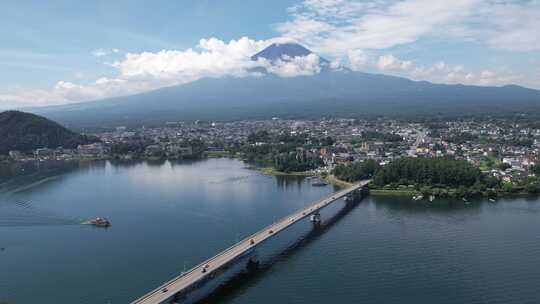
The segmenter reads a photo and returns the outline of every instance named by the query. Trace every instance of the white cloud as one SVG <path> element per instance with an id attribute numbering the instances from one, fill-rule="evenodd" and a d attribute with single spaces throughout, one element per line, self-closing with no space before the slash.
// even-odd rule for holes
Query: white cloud
<path id="1" fill-rule="evenodd" d="M 415 43 L 424 38 L 440 41 L 473 43 L 485 49 L 485 54 L 490 55 L 488 48 L 516 52 L 529 52 L 534 56 L 540 49 L 540 0 L 400 0 L 307 0 L 288 9 L 290 19 L 274 27 L 281 36 L 270 40 L 253 40 L 245 37 L 227 42 L 215 38 L 203 39 L 194 47 L 186 50 L 165 49 L 158 52 L 124 53 L 118 48 L 96 49 L 91 54 L 102 59 L 117 60 L 106 63 L 115 69 L 116 74 L 88 83 L 75 83 L 89 78 L 77 77 L 71 80 L 58 81 L 51 89 L 34 89 L 14 91 L 0 95 L 0 107 L 16 105 L 38 105 L 74 102 L 136 93 L 167 86 L 185 83 L 205 77 L 244 77 L 257 74 L 253 68 L 265 68 L 268 72 L 284 77 L 315 74 L 320 72 L 320 59 L 317 55 L 281 60 L 271 63 L 261 60 L 254 62 L 249 57 L 274 42 L 298 42 L 331 59 L 331 68 L 340 69 L 343 62 L 356 71 L 376 69 L 386 73 L 436 82 L 493 85 L 516 83 L 537 87 L 540 82 L 540 74 L 534 74 L 532 67 L 522 68 L 513 66 L 513 70 L 493 65 L 492 61 L 487 63 L 486 67 L 469 70 L 460 65 L 441 62 L 431 65 L 419 64 L 419 60 L 402 60 L 389 53 L 399 54 L 396 47 L 408 48 L 407 57 L 414 56 Z M 370 63 L 370 56 L 375 58 Z"/>
<path id="2" fill-rule="evenodd" d="M 494 70 L 482 70 L 478 72 L 471 71 L 460 65 L 454 65 L 448 64 L 442 61 L 431 65 L 418 65 L 414 62 L 410 60 L 402 60 L 391 55 L 380 56 L 377 62 L 377 68 L 386 73 L 409 78 L 415 80 L 424 80 L 436 83 L 476 85 L 487 86 L 499 86 L 517 82 L 523 80 L 522 76 L 516 75 L 507 69 L 501 68 Z"/>
<path id="3" fill-rule="evenodd" d="M 364 51 L 358 49 L 356 50 L 349 50 L 348 53 L 348 58 L 350 66 L 351 69 L 355 71 L 359 71 L 364 69 L 369 61 L 369 57 L 368 56 Z"/>
<path id="4" fill-rule="evenodd" d="M 482 43 L 493 48 L 515 51 L 531 51 L 540 50 L 540 36 L 537 31 L 540 26 L 540 0 L 523 1 L 519 0 L 411 0 L 395 1 L 385 0 L 371 1 L 349 0 L 306 0 L 299 4 L 288 9 L 292 19 L 276 25 L 276 30 L 284 36 L 295 39 L 320 52 L 340 56 L 351 50 L 362 49 L 386 49 L 415 42 L 424 37 L 442 37 L 455 38 L 465 41 Z"/>
<path id="5" fill-rule="evenodd" d="M 308 0 L 290 9 L 293 20 L 276 25 L 276 30 L 286 37 L 290 37 L 308 45 L 319 51 L 337 55 L 341 55 L 352 49 L 383 49 L 413 42 L 425 35 L 438 31 L 443 27 L 458 24 L 464 18 L 472 14 L 476 6 L 482 2 L 478 0 L 456 0 L 452 1 L 440 0 L 373 1 L 368 3 L 363 1 L 331 0 Z"/>
<path id="6" fill-rule="evenodd" d="M 523 1 L 519 0 L 457 0 L 453 1 L 441 0 L 376 0 L 372 1 L 350 0 L 307 0 L 289 9 L 290 20 L 276 25 L 275 29 L 285 37 L 294 39 L 318 52 L 329 55 L 336 61 L 346 58 L 352 70 L 366 70 L 371 65 L 365 51 L 380 54 L 397 47 L 410 47 L 409 52 L 415 48 L 420 39 L 427 38 L 431 41 L 462 42 L 457 48 L 467 47 L 466 43 L 474 43 L 480 48 L 485 48 L 485 53 L 489 54 L 489 48 L 525 52 L 532 52 L 540 50 L 540 0 Z M 512 71 L 501 66 L 493 66 L 493 62 L 486 62 L 489 69 L 470 71 L 466 71 L 461 65 L 449 65 L 441 62 L 432 66 L 415 64 L 409 60 L 401 60 L 391 55 L 382 55 L 376 61 L 374 67 L 383 72 L 419 79 L 423 79 L 442 83 L 460 83 L 480 85 L 497 85 L 509 83 L 518 83 L 535 87 L 539 86 L 530 79 L 537 79 L 531 72 L 517 67 Z"/>
<path id="7" fill-rule="evenodd" d="M 174 50 L 163 50 L 157 53 L 145 52 L 137 54 L 128 53 L 123 60 L 115 63 L 114 66 L 118 68 L 122 76 L 127 78 L 136 77 L 154 77 L 168 79 L 175 79 L 179 83 L 196 80 L 202 77 L 219 77 L 227 75 L 239 76 L 245 76 L 249 69 L 256 66 L 256 62 L 251 61 L 250 57 L 257 52 L 269 44 L 268 42 L 251 40 L 246 37 L 236 40 L 231 40 L 228 44 L 216 38 L 202 39 L 199 43 L 196 50 L 191 48 L 184 51 Z"/>
<path id="8" fill-rule="evenodd" d="M 385 71 L 405 71 L 409 70 L 412 66 L 412 61 L 403 61 L 398 59 L 392 55 L 388 55 L 384 55 L 379 57 L 377 64 L 377 66 L 380 70 Z"/>
<path id="9" fill-rule="evenodd" d="M 100 48 L 93 51 L 92 50 L 92 55 L 96 57 L 102 57 L 107 56 L 112 54 L 116 54 L 120 52 L 120 49 L 116 48 L 108 49 L 104 49 Z"/>
<path id="10" fill-rule="evenodd" d="M 489 21 L 488 44 L 493 47 L 513 51 L 536 51 L 540 50 L 540 36 L 539 32 L 540 26 L 540 1 L 534 0 L 523 2 L 501 2 L 485 8 L 485 13 L 490 15 Z"/>
<path id="11" fill-rule="evenodd" d="M 321 69 L 320 62 L 320 57 L 317 55 L 312 53 L 306 56 L 290 58 L 284 58 L 284 60 L 278 60 L 271 63 L 271 64 L 265 61 L 263 65 L 267 70 L 269 72 L 277 75 L 283 77 L 307 76 L 316 74 L 320 73 Z"/>
<path id="12" fill-rule="evenodd" d="M 215 38 L 201 39 L 197 47 L 184 50 L 163 50 L 158 52 L 128 53 L 121 60 L 108 64 L 117 70 L 117 76 L 110 78 L 101 78 L 92 83 L 80 84 L 68 81 L 58 81 L 54 87 L 48 90 L 20 90 L 12 94 L 6 94 L 0 95 L 0 107 L 25 106 L 29 105 L 38 106 L 46 104 L 60 104 L 83 101 L 133 94 L 163 87 L 181 84 L 197 80 L 204 77 L 243 77 L 260 75 L 260 67 L 268 72 L 283 77 L 290 77 L 315 74 L 321 71 L 319 55 L 311 54 L 303 57 L 285 58 L 272 62 L 262 59 L 254 62 L 250 57 L 274 42 L 290 42 L 290 38 L 279 38 L 267 40 L 254 40 L 244 37 L 226 42 Z M 114 49 L 109 52 L 96 52 L 96 55 L 115 53 Z"/>
<path id="13" fill-rule="evenodd" d="M 105 50 L 101 49 L 97 49 L 93 51 L 92 50 L 92 54 L 97 57 L 101 57 L 107 55 L 107 52 Z"/>

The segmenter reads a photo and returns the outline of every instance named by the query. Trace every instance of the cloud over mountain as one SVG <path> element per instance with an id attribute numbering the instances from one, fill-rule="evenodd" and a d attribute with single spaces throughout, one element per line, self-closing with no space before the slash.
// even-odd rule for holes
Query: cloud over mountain
<path id="1" fill-rule="evenodd" d="M 215 38 L 202 39 L 192 47 L 183 49 L 171 47 L 161 50 L 124 52 L 128 48 L 98 48 L 91 52 L 92 59 L 108 70 L 92 78 L 62 77 L 48 88 L 30 89 L 17 87 L 0 93 L 0 108 L 62 104 L 138 93 L 163 87 L 187 83 L 203 78 L 260 76 L 261 72 L 286 77 L 314 75 L 326 69 L 341 69 L 345 67 L 353 71 L 378 72 L 441 83 L 457 83 L 483 85 L 501 85 L 512 83 L 538 88 L 540 83 L 540 58 L 540 36 L 537 32 L 540 27 L 540 0 L 498 0 L 372 0 L 305 0 L 289 8 L 283 21 L 273 25 L 277 37 L 265 40 L 258 40 L 245 37 L 228 41 Z M 251 57 L 275 43 L 282 46 L 288 44 L 301 46 L 276 57 L 268 56 L 255 59 Z M 522 54 L 528 55 L 527 60 L 519 58 Z M 500 63 L 511 57 L 506 66 Z M 79 71 L 73 71 L 73 75 L 80 75 Z M 302 45 L 312 50 L 306 52 Z M 456 43 L 460 44 L 459 48 L 453 48 Z"/>
<path id="2" fill-rule="evenodd" d="M 264 49 L 282 43 L 291 43 L 289 39 L 253 40 L 246 37 L 225 42 L 216 38 L 202 39 L 196 47 L 183 50 L 164 50 L 157 52 L 127 53 L 124 58 L 109 64 L 119 72 L 115 78 L 102 77 L 90 84 L 79 84 L 67 81 L 58 81 L 52 90 L 28 90 L 15 95 L 0 95 L 0 102 L 24 105 L 27 101 L 31 101 L 30 105 L 51 104 L 56 103 L 60 104 L 133 94 L 163 87 L 187 83 L 206 77 L 214 78 L 258 76 L 262 71 L 284 77 L 291 77 L 303 75 L 312 75 L 321 72 L 321 64 L 328 64 L 326 60 L 321 60 L 319 56 L 311 52 L 304 54 L 284 53 L 274 60 L 270 60 L 262 56 L 253 61 L 252 56 Z M 99 53 L 98 57 L 106 55 Z"/>

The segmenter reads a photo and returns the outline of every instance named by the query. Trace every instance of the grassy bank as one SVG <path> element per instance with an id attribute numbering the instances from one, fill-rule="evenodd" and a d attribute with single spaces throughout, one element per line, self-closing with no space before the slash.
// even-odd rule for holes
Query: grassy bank
<path id="1" fill-rule="evenodd" d="M 235 156 L 228 151 L 206 151 L 206 156 L 209 158 L 231 158 Z"/>
<path id="2" fill-rule="evenodd" d="M 255 169 L 260 171 L 263 174 L 273 176 L 313 176 L 314 174 L 310 172 L 283 172 L 279 171 L 272 167 L 261 168 L 257 168 L 251 167 L 251 169 Z"/>
<path id="3" fill-rule="evenodd" d="M 412 196 L 417 195 L 417 192 L 413 190 L 403 190 L 397 189 L 393 190 L 385 189 L 370 189 L 370 194 L 375 195 L 382 195 L 401 196 Z"/>
<path id="4" fill-rule="evenodd" d="M 349 187 L 353 185 L 353 184 L 339 179 L 333 175 L 328 175 L 322 178 L 324 181 L 330 184 L 343 188 Z"/>

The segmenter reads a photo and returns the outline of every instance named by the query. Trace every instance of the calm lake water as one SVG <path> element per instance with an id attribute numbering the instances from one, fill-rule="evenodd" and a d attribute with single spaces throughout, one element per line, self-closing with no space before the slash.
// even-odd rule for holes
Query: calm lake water
<path id="1" fill-rule="evenodd" d="M 112 164 L 108 162 L 77 164 L 40 164 L 39 170 L 29 165 L 1 171 L 10 178 L 0 179 L 0 303 L 67 303 L 127 303 L 174 276 L 229 246 L 239 239 L 307 204 L 334 191 L 333 187 L 314 187 L 304 178 L 264 176 L 246 168 L 241 161 L 226 159 L 210 159 L 196 162 Z M 323 225 L 315 230 L 309 221 L 302 222 L 261 249 L 262 270 L 254 274 L 235 278 L 209 297 L 205 302 L 224 303 L 507 303 L 540 303 L 540 201 L 536 199 L 501 200 L 495 203 L 481 201 L 466 205 L 462 202 L 447 201 L 429 205 L 411 201 L 406 198 L 372 196 L 353 206 L 338 201 L 323 213 Z M 106 215 L 114 224 L 108 230 L 78 224 L 83 220 Z"/>

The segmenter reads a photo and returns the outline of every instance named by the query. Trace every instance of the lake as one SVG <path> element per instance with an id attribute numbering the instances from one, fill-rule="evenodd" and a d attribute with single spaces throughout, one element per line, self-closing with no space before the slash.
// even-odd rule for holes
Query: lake
<path id="1" fill-rule="evenodd" d="M 107 162 L 24 165 L 1 171 L 8 178 L 0 179 L 0 303 L 127 303 L 248 235 L 282 217 L 334 191 L 333 187 L 311 187 L 311 181 L 301 177 L 269 177 L 249 169 L 241 161 L 229 159 L 210 159 L 196 162 L 161 162 L 115 163 Z M 324 211 L 322 227 L 315 228 L 306 220 L 265 245 L 261 250 L 261 269 L 253 274 L 235 277 L 207 298 L 206 302 L 225 303 L 519 303 L 540 303 L 540 267 L 540 201 L 536 198 L 501 199 L 495 203 L 476 201 L 468 205 L 458 200 L 427 204 L 400 197 L 369 196 L 355 206 L 337 202 Z M 83 221 L 103 215 L 112 221 L 112 228 L 102 229 L 79 224 Z"/>

